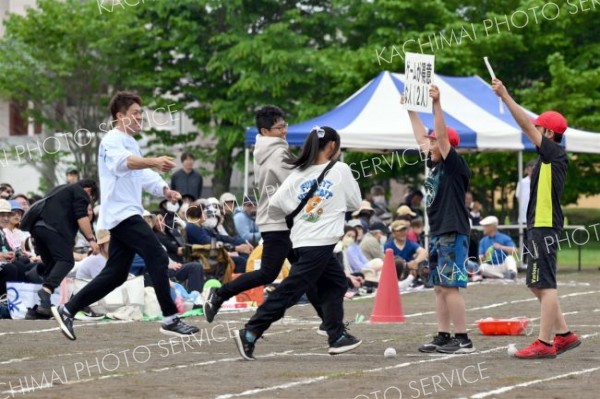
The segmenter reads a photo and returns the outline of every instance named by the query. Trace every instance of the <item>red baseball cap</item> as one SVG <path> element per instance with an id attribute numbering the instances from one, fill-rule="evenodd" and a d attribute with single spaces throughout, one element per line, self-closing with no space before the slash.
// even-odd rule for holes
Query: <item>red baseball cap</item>
<path id="1" fill-rule="evenodd" d="M 567 120 L 563 115 L 556 111 L 547 111 L 544 112 L 536 118 L 532 119 L 533 124 L 550 130 L 558 134 L 564 134 L 567 128 Z"/>
<path id="2" fill-rule="evenodd" d="M 456 130 L 450 127 L 446 127 L 446 132 L 448 136 L 451 146 L 457 148 L 460 143 L 460 138 Z M 430 139 L 437 139 L 437 136 L 435 132 L 434 132 L 427 137 Z"/>

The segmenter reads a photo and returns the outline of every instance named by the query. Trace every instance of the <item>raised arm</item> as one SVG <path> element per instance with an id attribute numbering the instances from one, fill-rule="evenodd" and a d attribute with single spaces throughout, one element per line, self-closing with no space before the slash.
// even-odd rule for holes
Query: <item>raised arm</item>
<path id="1" fill-rule="evenodd" d="M 528 116 L 509 94 L 506 88 L 501 81 L 497 79 L 492 79 L 492 87 L 494 91 L 503 101 L 507 106 L 515 120 L 522 130 L 536 147 L 541 147 L 542 135 L 533 124 Z"/>
<path id="2" fill-rule="evenodd" d="M 434 124 L 434 130 L 436 134 L 440 153 L 443 159 L 446 159 L 450 151 L 451 147 L 446 129 L 446 126 L 441 105 L 440 94 L 439 88 L 435 85 L 432 85 L 430 92 L 430 96 L 433 102 Z"/>
<path id="3" fill-rule="evenodd" d="M 429 139 L 427 139 L 428 132 L 417 113 L 414 111 L 408 110 L 409 119 L 410 119 L 413 131 L 413 133 L 421 151 L 421 152 L 428 153 L 430 148 L 430 144 Z M 400 104 L 404 104 L 404 96 L 401 96 Z"/>

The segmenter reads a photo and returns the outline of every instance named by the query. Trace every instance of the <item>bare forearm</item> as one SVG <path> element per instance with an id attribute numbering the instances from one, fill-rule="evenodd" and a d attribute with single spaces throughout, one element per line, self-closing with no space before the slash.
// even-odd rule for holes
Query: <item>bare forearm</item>
<path id="1" fill-rule="evenodd" d="M 129 169 L 136 170 L 143 169 L 152 168 L 156 167 L 156 158 L 145 158 L 137 156 L 132 155 L 127 158 L 127 166 Z"/>
<path id="2" fill-rule="evenodd" d="M 434 121 L 434 129 L 439 143 L 440 142 L 449 140 L 447 135 L 445 122 L 441 105 L 441 101 L 438 101 L 433 103 Z"/>
<path id="3" fill-rule="evenodd" d="M 78 225 L 80 230 L 86 239 L 90 239 L 90 238 L 94 237 L 93 230 L 90 221 L 90 220 L 87 216 L 77 220 Z"/>
<path id="4" fill-rule="evenodd" d="M 427 130 L 424 126 L 418 115 L 415 111 L 408 111 L 409 116 L 413 131 L 413 133 L 418 143 L 421 145 L 428 142 L 427 139 Z"/>
<path id="5" fill-rule="evenodd" d="M 506 93 L 501 97 L 503 101 L 507 106 L 513 117 L 515 121 L 520 127 L 522 130 L 535 145 L 539 147 L 541 145 L 542 135 L 535 127 L 532 123 L 529 117 L 510 95 L 511 94 Z"/>

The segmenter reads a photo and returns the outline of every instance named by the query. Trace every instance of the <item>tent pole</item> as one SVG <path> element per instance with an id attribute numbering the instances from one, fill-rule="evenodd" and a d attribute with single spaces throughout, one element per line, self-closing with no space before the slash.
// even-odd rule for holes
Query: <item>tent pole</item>
<path id="1" fill-rule="evenodd" d="M 523 184 L 521 184 L 523 177 L 523 152 L 521 149 L 518 153 L 518 175 L 519 189 L 518 198 L 523 198 Z M 524 228 L 522 222 L 518 220 L 519 229 L 519 241 L 520 255 L 519 262 L 523 262 L 524 246 Z M 520 207 L 521 206 L 520 201 L 517 206 L 518 213 L 518 217 L 519 220 Z M 521 269 L 523 266 L 521 264 Z"/>
<path id="2" fill-rule="evenodd" d="M 248 165 L 249 167 L 249 147 L 245 146 L 244 166 L 244 199 L 248 194 L 248 190 L 249 170 Z"/>

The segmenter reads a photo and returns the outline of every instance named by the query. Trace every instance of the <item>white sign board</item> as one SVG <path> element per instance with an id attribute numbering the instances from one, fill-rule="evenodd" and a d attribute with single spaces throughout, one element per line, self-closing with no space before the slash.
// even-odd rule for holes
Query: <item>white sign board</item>
<path id="1" fill-rule="evenodd" d="M 408 110 L 422 112 L 432 113 L 432 102 L 429 93 L 430 88 L 433 83 L 434 69 L 434 56 L 430 55 L 414 53 L 405 53 L 405 70 L 404 93 L 404 107 Z"/>

